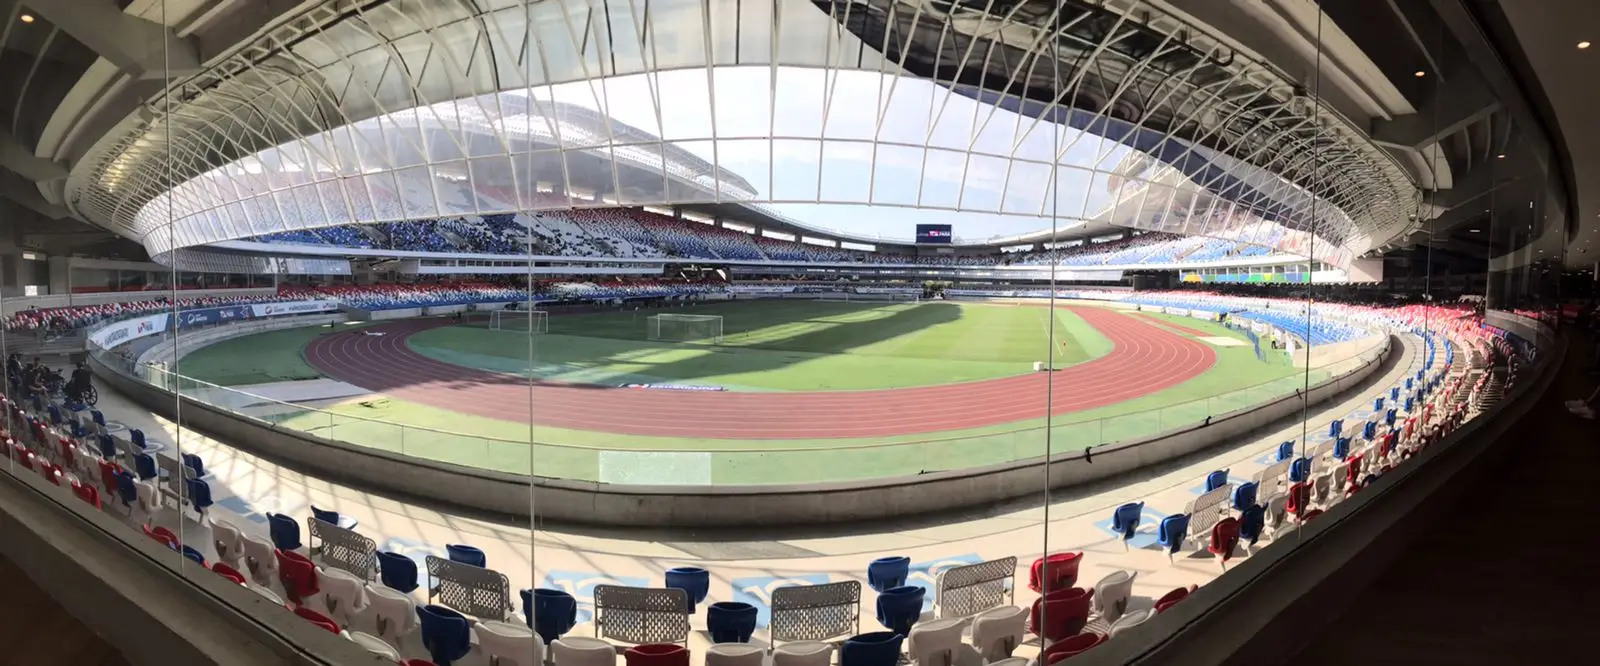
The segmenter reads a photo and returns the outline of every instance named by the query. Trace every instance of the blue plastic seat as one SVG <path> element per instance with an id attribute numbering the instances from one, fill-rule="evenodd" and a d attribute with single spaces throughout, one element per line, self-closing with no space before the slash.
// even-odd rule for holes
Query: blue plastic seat
<path id="1" fill-rule="evenodd" d="M 901 649 L 905 636 L 891 631 L 863 633 L 848 639 L 840 650 L 839 666 L 896 666 L 899 660 Z"/>
<path id="2" fill-rule="evenodd" d="M 1169 559 L 1181 549 L 1186 539 L 1190 517 L 1186 514 L 1175 514 L 1163 518 L 1158 525 L 1158 544 L 1169 554 Z"/>
<path id="3" fill-rule="evenodd" d="M 876 618 L 885 628 L 901 635 L 909 635 L 911 628 L 920 617 L 926 592 L 925 587 L 905 585 L 889 589 L 879 594 L 876 603 Z"/>
<path id="4" fill-rule="evenodd" d="M 756 627 L 758 610 L 754 605 L 743 602 L 717 602 L 710 605 L 707 612 L 707 628 L 713 643 L 748 643 Z"/>
<path id="5" fill-rule="evenodd" d="M 869 587 L 880 594 L 890 589 L 903 586 L 909 575 L 910 558 L 903 556 L 880 557 L 869 564 L 867 575 Z"/>
<path id="6" fill-rule="evenodd" d="M 1344 460 L 1349 454 L 1351 443 L 1351 439 L 1347 437 L 1341 437 L 1336 440 L 1333 450 L 1333 455 L 1336 460 Z M 1372 424 L 1368 423 L 1368 428 L 1370 432 Z"/>
<path id="7" fill-rule="evenodd" d="M 695 613 L 695 608 L 698 604 L 703 603 L 709 593 L 710 579 L 709 571 L 701 567 L 686 566 L 672 568 L 665 572 L 665 587 L 685 590 L 688 605 L 687 613 L 691 615 Z"/>
<path id="8" fill-rule="evenodd" d="M 129 431 L 129 436 L 130 442 L 139 449 L 143 450 L 147 448 L 147 444 L 145 436 L 142 430 L 136 428 Z"/>
<path id="9" fill-rule="evenodd" d="M 377 559 L 380 569 L 380 580 L 385 586 L 404 593 L 411 593 L 419 587 L 417 566 L 414 560 L 394 552 L 383 551 L 377 554 Z"/>
<path id="10" fill-rule="evenodd" d="M 1364 427 L 1362 435 L 1364 439 L 1369 440 L 1374 439 L 1376 431 L 1377 423 L 1374 421 L 1368 421 Z"/>
<path id="11" fill-rule="evenodd" d="M 1205 481 L 1205 491 L 1210 492 L 1227 485 L 1228 481 L 1229 470 L 1218 470 L 1208 474 Z"/>
<path id="12" fill-rule="evenodd" d="M 111 435 L 107 434 L 102 434 L 97 437 L 97 441 L 100 454 L 103 459 L 110 460 L 117 458 L 118 454 L 115 446 L 115 442 Z"/>
<path id="13" fill-rule="evenodd" d="M 1330 437 L 1336 437 L 1342 434 L 1343 419 L 1334 419 L 1330 424 L 1328 433 Z"/>
<path id="14" fill-rule="evenodd" d="M 1262 534 L 1264 528 L 1265 510 L 1261 505 L 1252 505 L 1241 512 L 1239 521 L 1240 539 L 1253 547 Z"/>
<path id="15" fill-rule="evenodd" d="M 56 405 L 52 404 L 48 408 L 48 414 L 52 425 L 60 425 L 64 422 L 59 408 Z"/>
<path id="16" fill-rule="evenodd" d="M 299 523 L 293 518 L 283 514 L 272 513 L 268 515 L 270 536 L 276 549 L 290 551 L 297 551 L 302 548 Z"/>
<path id="17" fill-rule="evenodd" d="M 1249 506 L 1255 504 L 1258 488 L 1258 484 L 1254 482 L 1246 482 L 1238 486 L 1234 491 L 1232 501 L 1234 510 L 1242 511 Z"/>
<path id="18" fill-rule="evenodd" d="M 1111 530 L 1120 537 L 1126 549 L 1128 541 L 1132 539 L 1140 523 L 1144 502 L 1128 503 L 1120 506 L 1113 512 Z"/>
<path id="19" fill-rule="evenodd" d="M 560 590 L 544 588 L 532 589 L 532 611 L 533 629 L 546 644 L 551 643 L 572 629 L 577 623 L 577 602 L 571 594 Z"/>
<path id="20" fill-rule="evenodd" d="M 134 455 L 134 462 L 135 472 L 141 481 L 153 479 L 159 477 L 159 472 L 155 461 L 152 455 L 145 453 L 138 453 Z"/>
<path id="21" fill-rule="evenodd" d="M 198 478 L 206 476 L 206 473 L 202 459 L 196 454 L 185 453 L 181 457 L 183 464 L 193 470 L 194 476 Z"/>
<path id="22" fill-rule="evenodd" d="M 473 546 L 461 544 L 446 544 L 447 557 L 452 561 L 486 569 L 486 556 L 483 551 Z"/>
<path id="23" fill-rule="evenodd" d="M 190 504 L 203 519 L 206 512 L 213 503 L 211 490 L 208 482 L 202 479 L 188 479 L 186 483 Z"/>
<path id="24" fill-rule="evenodd" d="M 1304 482 L 1309 478 L 1311 470 L 1311 459 L 1302 457 L 1295 460 L 1291 463 L 1289 478 L 1292 483 L 1297 483 Z"/>
<path id="25" fill-rule="evenodd" d="M 470 624 L 466 617 L 455 611 L 442 606 L 430 604 L 417 608 L 420 624 L 421 638 L 425 648 L 437 666 L 448 666 L 466 656 L 471 650 L 471 633 Z"/>
<path id="26" fill-rule="evenodd" d="M 92 421 L 101 426 L 107 425 L 103 413 L 96 409 L 92 409 L 90 410 Z"/>
<path id="27" fill-rule="evenodd" d="M 1280 444 L 1277 450 L 1276 461 L 1280 462 L 1288 460 L 1294 456 L 1295 441 L 1291 440 Z"/>
<path id="28" fill-rule="evenodd" d="M 119 498 L 125 506 L 131 510 L 131 507 L 138 502 L 138 494 L 133 475 L 125 471 L 118 471 L 116 474 L 117 490 Z"/>
<path id="29" fill-rule="evenodd" d="M 201 565 L 205 565 L 206 561 L 204 555 L 199 551 L 190 546 L 182 546 L 182 554 L 187 558 Z"/>

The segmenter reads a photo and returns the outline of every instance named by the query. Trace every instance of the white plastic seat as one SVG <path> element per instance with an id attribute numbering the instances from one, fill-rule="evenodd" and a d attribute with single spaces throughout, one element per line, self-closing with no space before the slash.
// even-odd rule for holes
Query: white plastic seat
<path id="1" fill-rule="evenodd" d="M 416 630 L 419 622 L 416 611 L 416 605 L 413 599 L 405 594 L 382 585 L 368 584 L 366 588 L 368 606 L 373 612 L 379 637 L 397 644 L 401 638 Z"/>
<path id="2" fill-rule="evenodd" d="M 773 649 L 773 666 L 829 666 L 832 661 L 834 646 L 828 643 L 817 641 L 798 641 L 781 645 Z"/>
<path id="3" fill-rule="evenodd" d="M 542 642 L 535 639 L 533 632 L 524 625 L 501 621 L 485 621 L 477 624 L 475 628 L 479 648 L 488 659 L 491 666 L 540 666 L 543 662 L 543 649 Z"/>
<path id="4" fill-rule="evenodd" d="M 368 605 L 363 581 L 347 571 L 336 569 L 319 569 L 321 593 L 329 616 L 342 620 L 341 624 L 348 626 L 353 616 Z"/>
<path id="5" fill-rule="evenodd" d="M 1115 637 L 1120 633 L 1139 625 L 1151 619 L 1156 615 L 1156 611 L 1152 608 L 1132 611 L 1127 613 L 1112 625 L 1109 634 L 1110 637 Z"/>
<path id="6" fill-rule="evenodd" d="M 706 652 L 705 666 L 762 666 L 765 658 L 765 649 L 759 646 L 743 643 L 721 643 L 711 645 Z"/>
<path id="7" fill-rule="evenodd" d="M 1096 584 L 1093 601 L 1095 609 L 1105 622 L 1114 622 L 1125 613 L 1136 575 L 1127 571 L 1116 571 L 1103 578 Z"/>
<path id="8" fill-rule="evenodd" d="M 394 661 L 398 663 L 401 659 L 400 652 L 377 636 L 358 631 L 348 631 L 344 634 L 351 640 L 370 652 Z"/>
<path id="9" fill-rule="evenodd" d="M 1028 666 L 1032 661 L 1023 657 L 1012 657 L 996 661 L 989 662 L 986 666 Z"/>
<path id="10" fill-rule="evenodd" d="M 276 580 L 277 562 L 273 545 L 269 542 L 259 537 L 252 535 L 245 535 L 242 543 L 242 547 L 245 557 L 245 567 L 252 580 L 261 586 L 269 586 Z"/>
<path id="11" fill-rule="evenodd" d="M 612 644 L 600 639 L 585 637 L 567 636 L 554 641 L 551 645 L 555 666 L 616 666 L 616 651 Z"/>
<path id="12" fill-rule="evenodd" d="M 154 485 L 144 481 L 135 481 L 138 498 L 138 507 L 148 518 L 153 518 L 156 512 L 162 505 L 158 491 Z"/>
<path id="13" fill-rule="evenodd" d="M 958 649 L 965 647 L 962 643 L 964 620 L 960 618 L 947 618 L 915 624 L 908 637 L 908 654 L 913 661 L 921 666 L 955 666 Z"/>
<path id="14" fill-rule="evenodd" d="M 1026 632 L 1027 610 L 1017 606 L 1005 606 L 984 611 L 973 618 L 973 629 L 971 643 L 986 662 L 998 661 L 1010 657 L 1011 653 L 1021 642 Z"/>
<path id="15" fill-rule="evenodd" d="M 213 545 L 216 552 L 217 559 L 238 570 L 239 560 L 243 557 L 242 534 L 238 528 L 229 522 L 214 518 L 211 522 Z"/>

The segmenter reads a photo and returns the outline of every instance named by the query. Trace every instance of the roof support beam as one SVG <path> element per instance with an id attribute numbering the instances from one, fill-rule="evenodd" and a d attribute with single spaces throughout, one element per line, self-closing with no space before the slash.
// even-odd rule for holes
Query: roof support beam
<path id="1" fill-rule="evenodd" d="M 33 182 L 40 183 L 54 180 L 65 179 L 68 175 L 67 169 L 53 161 L 37 156 L 19 144 L 9 132 L 0 128 L 0 165 L 11 170 Z"/>
<path id="2" fill-rule="evenodd" d="M 1419 150 L 1490 116 L 1501 108 L 1499 100 L 1475 77 L 1462 74 L 1447 78 L 1445 83 L 1417 113 L 1396 117 L 1391 120 L 1376 120 L 1373 124 L 1371 134 L 1374 143 L 1404 149 Z"/>
<path id="3" fill-rule="evenodd" d="M 195 47 L 163 25 L 124 13 L 117 6 L 115 0 L 53 0 L 29 6 L 33 10 L 126 73 L 137 78 L 165 78 L 187 75 L 197 71 L 201 63 Z"/>

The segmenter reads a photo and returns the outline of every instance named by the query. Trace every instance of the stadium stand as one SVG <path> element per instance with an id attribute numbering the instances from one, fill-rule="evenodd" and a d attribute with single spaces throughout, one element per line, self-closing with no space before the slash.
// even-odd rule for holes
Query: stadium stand
<path id="1" fill-rule="evenodd" d="M 104 321 L 167 311 L 173 309 L 173 302 L 167 299 L 153 299 L 139 301 L 24 310 L 5 317 L 4 326 L 7 331 L 37 331 L 41 329 L 66 330 L 85 328 Z M 214 297 L 178 299 L 177 305 L 180 310 L 245 304 L 275 302 L 291 299 L 280 295 L 260 297 Z"/>
<path id="2" fill-rule="evenodd" d="M 705 260 L 831 262 L 940 266 L 1045 265 L 1056 262 L 1064 266 L 1128 266 L 1202 262 L 1244 257 L 1264 257 L 1285 240 L 1286 230 L 1275 225 L 1253 224 L 1216 238 L 1149 232 L 1119 240 L 1040 251 L 1004 255 L 994 252 L 906 255 L 855 251 L 765 237 L 638 209 L 622 208 L 581 208 L 530 213 L 506 214 L 329 227 L 312 230 L 278 232 L 253 238 L 258 242 L 448 253 L 521 254 L 605 258 L 650 258 L 679 257 Z M 540 204 L 555 205 L 566 203 L 552 195 L 542 194 Z"/>
<path id="3" fill-rule="evenodd" d="M 132 463 L 161 453 L 140 431 L 102 435 L 103 415 L 36 400 L 0 399 L 7 418 L 7 474 L 39 474 L 86 504 L 126 522 L 129 540 L 141 533 L 272 602 L 258 612 L 288 612 L 393 660 L 427 657 L 446 664 L 478 650 L 486 659 L 528 652 L 535 636 L 550 641 L 556 664 L 577 664 L 585 648 L 600 645 L 606 653 L 596 664 L 615 664 L 613 645 L 579 641 L 576 591 L 547 583 L 512 594 L 483 549 L 455 543 L 421 561 L 360 534 L 365 526 L 315 506 L 292 510 L 303 514 L 270 513 L 263 522 L 210 518 L 208 531 L 179 534 L 151 523 L 167 507 L 159 502 L 161 477 Z M 814 643 L 781 644 L 788 634 L 838 638 L 847 654 L 880 653 L 884 663 L 894 663 L 904 649 L 913 663 L 931 663 L 940 651 L 957 650 L 979 663 L 1033 655 L 1046 664 L 1094 648 L 1179 603 L 1195 588 L 1178 586 L 1142 608 L 1127 603 L 1134 576 L 1110 553 L 1063 552 L 1037 558 L 1026 566 L 1013 557 L 965 563 L 960 572 L 907 588 L 911 558 L 889 553 L 860 559 L 868 593 L 856 582 L 788 581 L 771 595 L 764 639 L 773 641 L 779 660 L 800 664 Z M 1204 497 L 1224 496 L 1228 501 L 1158 518 L 1159 526 L 1147 524 L 1142 500 L 1106 512 L 1108 529 L 1124 542 L 1153 533 L 1168 556 L 1209 557 L 1224 569 L 1243 543 L 1251 545 L 1312 519 L 1404 462 L 1467 418 L 1471 394 L 1484 389 L 1456 369 L 1458 347 L 1470 354 L 1510 353 L 1509 347 L 1466 308 L 1417 305 L 1389 308 L 1335 304 L 1329 312 L 1418 335 L 1426 350 L 1416 377 L 1420 400 L 1401 415 L 1393 408 L 1337 431 L 1350 434 L 1273 474 L 1236 486 L 1224 469 L 1203 475 Z M 705 605 L 711 572 L 705 567 L 680 567 L 667 572 L 665 587 L 614 585 L 587 600 L 586 616 L 624 618 L 650 598 L 666 599 L 653 607 L 687 609 L 656 614 L 625 640 L 628 663 L 712 663 L 689 656 L 690 615 L 701 614 L 714 643 L 751 641 L 759 629 L 750 603 L 726 601 Z M 504 297 L 506 290 L 489 285 L 337 287 L 293 293 L 297 296 L 334 295 L 352 302 L 433 302 L 473 294 Z M 206 461 L 193 454 L 183 457 L 186 507 L 204 518 L 214 505 Z M 661 284 L 564 282 L 550 285 L 551 291 L 645 294 Z M 434 586 L 466 585 L 486 578 L 498 580 L 501 594 L 433 595 Z M 897 634 L 860 634 L 862 609 L 877 607 L 876 620 Z M 1190 294 L 1193 298 L 1230 309 L 1245 298 Z M 1097 581 L 1079 578 L 1084 569 L 1106 574 Z M 427 570 L 428 597 L 420 598 L 422 570 Z M 818 599 L 838 599 L 820 613 Z M 992 586 L 1005 594 L 975 594 Z M 961 624 L 971 624 L 970 639 L 964 637 Z M 931 608 L 935 620 L 920 619 Z"/>

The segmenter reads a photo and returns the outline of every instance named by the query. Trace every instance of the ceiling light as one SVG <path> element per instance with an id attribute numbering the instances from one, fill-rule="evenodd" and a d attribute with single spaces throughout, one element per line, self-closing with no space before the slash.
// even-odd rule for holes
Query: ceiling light
<path id="1" fill-rule="evenodd" d="M 35 18 L 30 14 L 25 13 L 20 15 L 21 22 L 26 23 L 30 23 L 34 22 Z"/>
<path id="2" fill-rule="evenodd" d="M 1479 233 L 1481 229 L 1477 229 L 1476 228 L 1472 229 L 1468 229 L 1470 233 Z"/>
<path id="3" fill-rule="evenodd" d="M 1507 156 L 1504 154 L 1498 154 L 1497 157 L 1497 159 L 1503 159 Z"/>
<path id="4" fill-rule="evenodd" d="M 1417 70 L 1414 74 L 1415 77 L 1420 78 L 1424 77 L 1426 74 L 1425 72 L 1421 70 Z"/>
<path id="5" fill-rule="evenodd" d="M 1582 41 L 1577 44 L 1577 49 L 1588 49 L 1592 44 L 1588 41 Z"/>

